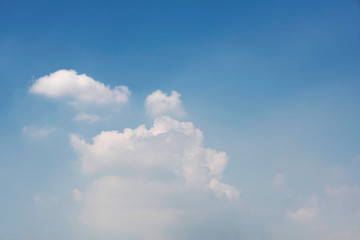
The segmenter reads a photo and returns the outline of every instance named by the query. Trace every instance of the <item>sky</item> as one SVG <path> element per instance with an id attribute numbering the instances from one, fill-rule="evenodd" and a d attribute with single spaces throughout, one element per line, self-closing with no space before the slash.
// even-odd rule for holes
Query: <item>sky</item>
<path id="1" fill-rule="evenodd" d="M 232 1 L 18 1 L 0 0 L 0 240 L 112 240 L 129 239 L 160 240 L 164 239 L 295 240 L 359 240 L 360 233 L 360 2 L 356 0 Z"/>

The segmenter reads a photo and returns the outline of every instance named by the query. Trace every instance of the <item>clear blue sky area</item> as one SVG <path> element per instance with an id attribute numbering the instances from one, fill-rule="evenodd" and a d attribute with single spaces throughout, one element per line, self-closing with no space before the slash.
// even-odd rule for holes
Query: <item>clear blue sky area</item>
<path id="1" fill-rule="evenodd" d="M 278 240 L 293 239 L 360 240 L 360 0 L 196 1 L 0 1 L 0 240 L 53 239 L 59 240 L 168 239 L 205 239 Z M 125 128 L 134 129 L 143 123 L 148 130 L 161 118 L 161 114 L 168 115 L 175 121 L 191 122 L 205 135 L 200 145 L 182 144 L 188 133 L 181 137 L 170 132 L 168 138 L 128 143 L 122 142 L 113 148 L 135 149 L 139 156 L 118 151 L 114 161 L 106 154 L 99 160 L 95 156 L 105 145 L 96 150 L 92 138 L 112 130 L 121 135 Z M 31 90 L 40 85 L 39 79 L 63 69 L 75 70 L 74 81 L 79 81 L 81 73 L 105 86 L 87 92 L 77 85 L 69 85 L 65 93 L 49 96 L 60 89 L 58 85 L 40 90 Z M 207 159 L 212 153 L 206 152 L 207 147 L 226 154 L 229 162 L 215 178 Z M 193 157 L 194 165 L 179 169 L 171 164 L 145 168 L 141 159 L 156 162 L 162 157 L 173 163 L 181 155 Z M 96 105 L 119 85 L 127 86 L 131 93 L 125 102 L 109 97 L 108 105 Z M 199 188 L 191 185 L 186 170 L 191 169 L 194 179 L 204 177 L 208 182 Z M 96 173 L 86 173 L 85 159 L 92 159 Z M 139 165 L 117 165 L 118 159 L 133 159 Z M 189 145 L 199 147 L 204 154 L 198 152 L 186 155 Z M 75 144 L 71 134 L 81 137 L 88 145 Z M 185 146 L 179 153 L 167 145 L 172 138 L 174 146 Z M 50 83 L 68 80 L 60 76 L 47 78 Z M 161 109 L 160 98 L 171 105 Z M 137 216 L 143 220 L 133 223 L 131 216 Z M 215 188 L 211 183 L 213 179 L 221 181 Z M 81 96 L 86 96 L 89 103 L 83 105 Z M 153 96 L 153 105 L 145 103 Z M 161 189 L 171 186 L 171 193 Z M 105 144 L 116 142 L 109 137 Z M 198 163 L 202 170 L 194 170 Z M 183 187 L 176 190 L 175 183 Z M 150 199 L 146 203 L 138 199 Z M 113 212 L 105 206 L 112 206 Z"/>

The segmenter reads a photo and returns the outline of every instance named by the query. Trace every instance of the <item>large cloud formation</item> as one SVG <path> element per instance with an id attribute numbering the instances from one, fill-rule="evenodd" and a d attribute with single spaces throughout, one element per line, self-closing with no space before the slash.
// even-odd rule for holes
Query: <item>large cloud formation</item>
<path id="1" fill-rule="evenodd" d="M 145 169 L 157 167 L 163 167 L 174 172 L 184 180 L 186 186 L 206 189 L 207 188 L 211 189 L 220 197 L 224 195 L 230 199 L 238 197 L 239 193 L 236 188 L 219 182 L 226 167 L 228 160 L 226 153 L 203 147 L 203 133 L 190 122 L 180 122 L 167 116 L 164 116 L 159 118 L 155 119 L 153 127 L 149 129 L 142 125 L 135 129 L 131 129 L 127 128 L 121 133 L 117 131 L 104 131 L 94 137 L 92 145 L 86 142 L 80 137 L 74 134 L 70 135 L 71 143 L 73 147 L 80 155 L 83 172 L 90 173 L 101 172 L 119 167 L 129 167 L 137 169 Z"/>
<path id="2" fill-rule="evenodd" d="M 123 132 L 113 131 L 103 131 L 92 139 L 93 143 L 87 143 L 81 136 L 70 134 L 71 145 L 80 156 L 83 173 L 88 174 L 94 173 L 104 175 L 93 182 L 85 192 L 82 200 L 83 208 L 80 218 L 87 226 L 100 232 L 115 234 L 121 236 L 145 239 L 169 239 L 165 230 L 169 225 L 174 225 L 187 212 L 178 207 L 169 205 L 179 194 L 184 196 L 192 191 L 203 191 L 211 189 L 218 198 L 238 199 L 239 193 L 236 187 L 221 182 L 220 180 L 228 162 L 226 153 L 203 147 L 203 133 L 190 122 L 180 122 L 168 116 L 163 116 L 155 119 L 153 126 L 148 130 L 143 124 L 135 129 L 126 128 Z M 151 173 L 156 171 L 161 168 L 174 176 L 169 179 L 163 179 Z M 123 176 L 117 172 L 123 170 L 127 172 L 133 171 L 135 174 Z"/>
<path id="3" fill-rule="evenodd" d="M 104 84 L 84 74 L 79 74 L 74 70 L 68 70 L 62 69 L 38 79 L 33 83 L 29 90 L 31 93 L 43 95 L 52 98 L 67 97 L 74 101 L 73 104 L 84 103 L 88 103 L 100 105 L 115 103 L 126 103 L 130 94 L 128 87 L 124 86 L 117 86 L 112 89 Z"/>

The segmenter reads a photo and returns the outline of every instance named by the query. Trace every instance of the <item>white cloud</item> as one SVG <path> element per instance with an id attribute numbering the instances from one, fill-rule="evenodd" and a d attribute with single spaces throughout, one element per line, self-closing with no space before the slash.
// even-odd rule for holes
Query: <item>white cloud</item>
<path id="1" fill-rule="evenodd" d="M 145 102 L 145 106 L 147 113 L 154 117 L 165 115 L 183 116 L 185 113 L 182 103 L 180 99 L 181 94 L 175 91 L 172 91 L 170 96 L 169 96 L 165 93 L 159 90 L 157 90 L 151 94 L 147 97 Z"/>
<path id="2" fill-rule="evenodd" d="M 84 121 L 88 122 L 93 123 L 103 120 L 104 120 L 101 116 L 94 114 L 89 114 L 82 112 L 84 113 L 80 113 L 75 116 L 73 120 L 76 121 Z"/>
<path id="3" fill-rule="evenodd" d="M 75 189 L 71 190 L 71 191 L 73 195 L 74 200 L 78 202 L 81 202 L 82 198 L 82 194 L 80 190 L 76 189 Z"/>
<path id="4" fill-rule="evenodd" d="M 135 237 L 137 239 L 169 239 L 164 234 L 164 228 L 170 224 L 174 224 L 181 212 L 172 209 L 166 206 L 166 197 L 178 188 L 156 181 L 150 181 L 143 179 L 134 179 L 124 178 L 117 176 L 104 176 L 94 182 L 86 192 L 84 196 L 84 209 L 80 216 L 81 221 L 91 228 L 99 232 L 117 234 Z"/>
<path id="5" fill-rule="evenodd" d="M 275 189 L 280 190 L 285 186 L 285 179 L 283 174 L 281 173 L 277 173 L 279 174 L 276 174 L 272 180 L 272 185 Z"/>
<path id="6" fill-rule="evenodd" d="M 33 138 L 44 138 L 48 136 L 54 132 L 55 130 L 55 128 L 50 126 L 39 127 L 31 126 L 24 126 L 22 129 L 22 131 L 24 134 Z"/>
<path id="7" fill-rule="evenodd" d="M 314 223 L 314 221 L 318 219 L 318 210 L 319 206 L 318 205 L 319 201 L 319 197 L 316 195 L 311 195 L 306 201 L 303 207 L 300 207 L 297 211 L 293 212 L 287 212 L 286 216 L 290 219 L 296 222 L 307 225 Z"/>
<path id="8" fill-rule="evenodd" d="M 162 167 L 180 176 L 186 186 L 202 189 L 210 188 L 220 197 L 222 192 L 229 198 L 237 198 L 239 194 L 238 190 L 234 187 L 218 182 L 227 164 L 228 160 L 226 153 L 203 147 L 203 135 L 201 131 L 193 126 L 192 122 L 180 122 L 167 116 L 155 119 L 153 127 L 149 129 L 142 125 L 135 129 L 131 129 L 127 128 L 121 133 L 117 131 L 104 131 L 93 138 L 93 144 L 88 144 L 79 136 L 72 134 L 70 136 L 71 143 L 73 147 L 80 156 L 83 172 L 88 173 L 102 172 L 107 170 L 119 168 L 128 167 L 135 169 L 151 169 L 155 167 Z"/>
<path id="9" fill-rule="evenodd" d="M 167 227 L 172 227 L 188 213 L 185 207 L 173 202 L 179 197 L 187 197 L 194 193 L 210 190 L 219 198 L 238 199 L 240 192 L 236 187 L 221 182 L 220 180 L 228 162 L 227 153 L 203 147 L 203 133 L 190 122 L 180 122 L 168 116 L 155 117 L 153 126 L 149 129 L 142 125 L 134 129 L 127 128 L 122 131 L 104 131 L 93 137 L 91 142 L 85 141 L 81 136 L 71 133 L 69 137 L 72 146 L 79 155 L 83 173 L 103 175 L 93 182 L 87 190 L 82 193 L 77 189 L 72 190 L 73 198 L 82 204 L 83 209 L 78 218 L 89 228 L 99 232 L 114 234 L 120 237 L 126 237 L 138 239 L 170 239 L 166 233 Z M 167 96 L 159 90 L 147 97 L 147 111 L 153 116 L 158 116 L 168 112 L 177 115 L 184 114 L 179 94 L 173 91 L 171 96 Z M 93 119 L 84 113 L 77 116 L 75 120 L 88 120 Z M 157 171 L 165 172 L 166 177 L 158 176 Z M 126 171 L 126 178 L 120 175 Z M 115 173 L 119 176 L 111 175 Z"/>
<path id="10" fill-rule="evenodd" d="M 215 178 L 212 178 L 208 186 L 210 189 L 214 191 L 215 195 L 219 198 L 220 198 L 224 195 L 229 199 L 238 199 L 239 197 L 240 192 L 233 186 L 232 186 L 219 182 L 219 180 Z"/>
<path id="11" fill-rule="evenodd" d="M 37 79 L 29 89 L 31 93 L 43 95 L 52 98 L 67 97 L 74 101 L 73 104 L 86 103 L 101 105 L 115 103 L 126 103 L 130 94 L 128 87 L 124 86 L 117 86 L 112 89 L 100 82 L 96 81 L 90 77 L 84 74 L 77 74 L 77 72 L 73 70 L 67 70 L 63 69 Z"/>
<path id="12" fill-rule="evenodd" d="M 294 221 L 304 224 L 309 224 L 313 222 L 318 218 L 318 212 L 317 207 L 305 207 L 299 209 L 295 212 L 289 212 L 287 213 L 287 217 L 288 217 Z"/>

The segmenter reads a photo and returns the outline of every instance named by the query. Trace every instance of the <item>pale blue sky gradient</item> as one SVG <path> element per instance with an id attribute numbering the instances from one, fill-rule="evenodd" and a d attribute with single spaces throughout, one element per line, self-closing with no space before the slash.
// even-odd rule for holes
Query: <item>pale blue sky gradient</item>
<path id="1" fill-rule="evenodd" d="M 192 193 L 187 198 L 174 200 L 175 205 L 182 201 L 186 203 L 190 212 L 197 213 L 195 218 L 189 218 L 165 230 L 176 239 L 277 239 L 327 239 L 327 230 L 316 231 L 309 225 L 299 224 L 289 218 L 286 214 L 307 205 L 307 199 L 314 195 L 320 199 L 318 204 L 319 212 L 332 206 L 324 189 L 328 186 L 360 187 L 360 2 L 356 0 L 237 1 L 18 1 L 1 0 L 0 5 L 0 225 L 0 240 L 45 239 L 94 239 L 129 239 L 123 236 L 104 235 L 83 226 L 76 218 L 83 208 L 71 198 L 70 190 L 74 188 L 85 190 L 98 175 L 88 176 L 81 173 L 79 159 L 69 143 L 69 133 L 81 134 L 88 141 L 102 131 L 119 130 L 138 127 L 141 123 L 151 128 L 153 119 L 145 114 L 144 99 L 157 89 L 169 94 L 173 90 L 179 92 L 187 115 L 178 119 L 191 122 L 204 133 L 206 146 L 227 153 L 230 162 L 222 177 L 224 181 L 242 190 L 238 201 L 217 200 L 209 193 Z M 29 89 L 35 80 L 61 69 L 73 69 L 111 87 L 122 85 L 128 86 L 132 93 L 128 102 L 116 111 L 110 107 L 92 109 L 88 112 L 104 116 L 106 120 L 91 124 L 72 121 L 78 110 L 69 106 L 64 99 L 51 99 L 29 93 Z M 360 213 L 359 199 L 350 194 L 347 200 L 351 209 L 339 209 L 338 218 L 351 225 L 360 234 L 360 227 L 351 211 Z M 54 132 L 45 138 L 33 139 L 22 132 L 24 126 L 47 127 L 54 128 Z M 278 173 L 284 174 L 285 186 L 280 192 L 273 188 L 272 179 Z M 346 233 L 346 228 L 339 226 L 340 239 L 356 240 Z M 315 226 L 331 225 L 332 215 L 327 217 L 330 222 L 321 222 L 324 216 L 320 214 Z M 34 203 L 33 196 L 40 196 L 47 200 L 41 204 Z M 166 180 L 166 175 L 160 171 L 155 173 Z"/>

